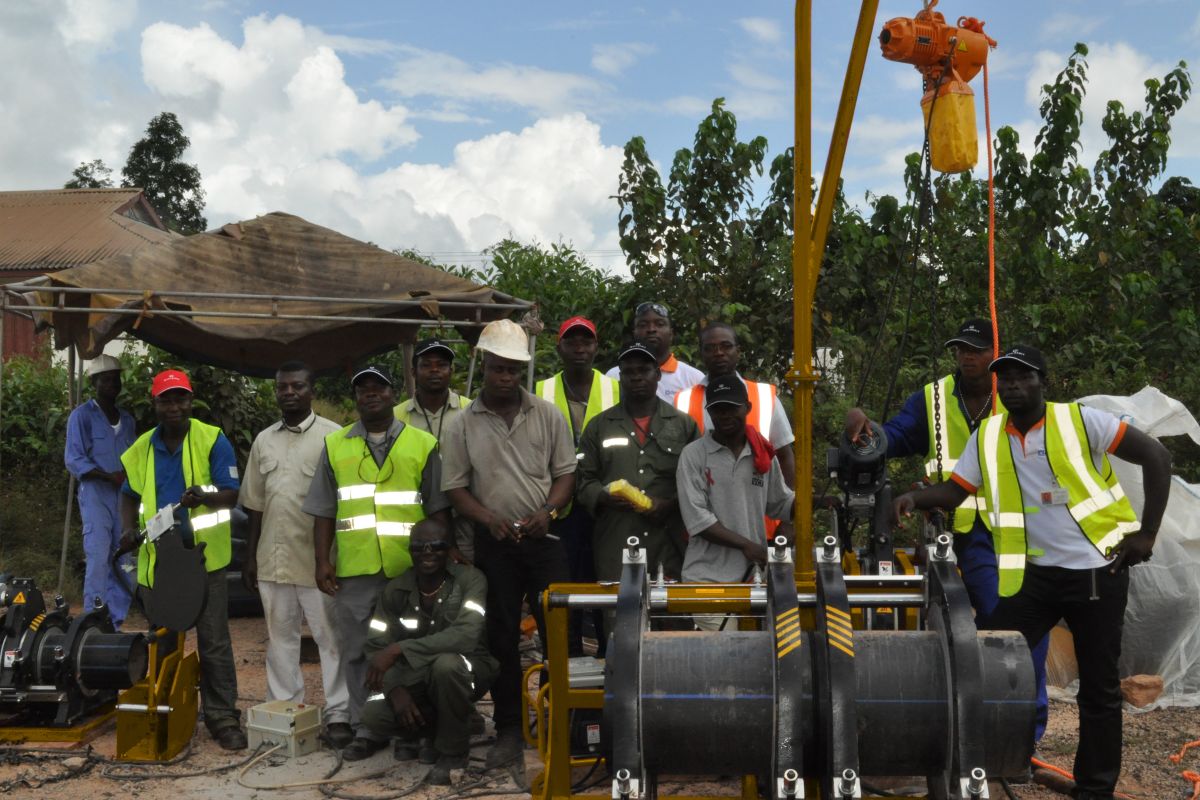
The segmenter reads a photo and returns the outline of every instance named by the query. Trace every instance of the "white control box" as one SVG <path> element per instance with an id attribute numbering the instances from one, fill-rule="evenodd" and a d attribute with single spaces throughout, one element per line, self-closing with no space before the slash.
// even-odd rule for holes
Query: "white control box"
<path id="1" fill-rule="evenodd" d="M 319 750 L 323 707 L 281 700 L 265 702 L 248 709 L 247 724 L 249 749 L 253 750 L 263 743 L 269 746 L 282 745 L 278 753 L 285 753 L 290 759 Z"/>

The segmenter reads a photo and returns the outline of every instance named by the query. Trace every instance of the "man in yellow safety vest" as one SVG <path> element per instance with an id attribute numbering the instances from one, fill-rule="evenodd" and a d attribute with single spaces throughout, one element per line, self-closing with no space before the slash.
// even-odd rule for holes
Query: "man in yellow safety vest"
<path id="1" fill-rule="evenodd" d="M 949 479 L 930 488 L 901 495 L 893 503 L 896 520 L 916 509 L 957 508 L 968 495 L 982 495 L 987 503 L 981 515 L 991 533 L 998 558 L 1000 600 L 986 625 L 993 629 L 1021 631 L 1032 648 L 1063 618 L 1072 632 L 1080 676 L 1078 696 L 1080 736 L 1075 762 L 1076 799 L 1094 800 L 1112 798 L 1122 756 L 1122 703 L 1118 667 L 1129 582 L 1128 568 L 1149 559 L 1170 490 L 1170 453 L 1157 441 L 1110 414 L 1073 403 L 1047 403 L 1044 399 L 1046 363 L 1038 349 L 1020 344 L 990 363 L 1006 412 L 987 419 L 971 436 Z M 1140 524 L 1108 461 L 1109 454 L 1142 467 L 1145 501 Z"/>
<path id="2" fill-rule="evenodd" d="M 571 431 L 573 443 L 577 451 L 585 427 L 598 414 L 616 405 L 620 399 L 620 383 L 592 368 L 598 349 L 597 329 L 593 322 L 583 316 L 573 316 L 560 325 L 556 349 L 564 368 L 552 377 L 538 381 L 534 394 L 558 407 Z M 594 520 L 580 504 L 574 504 L 551 525 L 552 533 L 560 537 L 566 550 L 571 582 L 591 582 L 595 580 L 593 539 Z M 568 646 L 570 656 L 582 656 L 583 612 L 575 611 L 570 614 L 568 629 Z M 591 613 L 592 623 L 600 623 L 601 614 Z M 603 641 L 597 624 L 596 634 L 603 650 Z"/>
<path id="3" fill-rule="evenodd" d="M 394 418 L 395 397 L 391 375 L 383 366 L 368 365 L 355 372 L 351 380 L 360 421 L 328 434 L 302 509 L 313 516 L 317 588 L 334 598 L 333 618 L 342 639 L 342 665 L 350 695 L 350 721 L 356 736 L 343 753 L 348 760 L 364 759 L 388 743 L 362 723 L 361 712 L 367 697 L 367 663 L 363 651 L 375 599 L 387 582 L 412 566 L 408 540 L 414 524 L 427 517 L 436 517 L 444 524 L 449 524 L 449 502 L 441 490 L 441 465 L 434 436 Z M 336 561 L 330 555 L 336 540 Z"/>
<path id="4" fill-rule="evenodd" d="M 177 502 L 176 520 L 186 547 L 204 543 L 204 558 L 208 576 L 208 600 L 195 626 L 201 667 L 200 688 L 206 727 L 222 749 L 239 750 L 248 746 L 237 708 L 237 681 L 228 621 L 226 567 L 231 561 L 230 509 L 237 503 L 239 479 L 234 450 L 220 429 L 191 418 L 193 391 L 188 375 L 178 370 L 165 370 L 152 380 L 151 394 L 158 425 L 137 439 L 120 457 L 126 476 L 121 495 L 122 545 L 129 544 L 158 510 Z M 141 586 L 154 587 L 155 545 L 146 542 L 138 549 L 137 580 Z"/>

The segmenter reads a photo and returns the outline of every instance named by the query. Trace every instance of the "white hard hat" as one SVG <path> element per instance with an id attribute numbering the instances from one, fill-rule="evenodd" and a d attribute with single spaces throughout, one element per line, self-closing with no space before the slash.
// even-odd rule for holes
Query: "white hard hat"
<path id="1" fill-rule="evenodd" d="M 121 365 L 119 361 L 112 356 L 106 354 L 102 354 L 90 362 L 87 369 L 87 375 L 90 377 L 101 373 L 121 370 Z"/>
<path id="2" fill-rule="evenodd" d="M 506 359 L 526 362 L 530 360 L 527 335 L 519 325 L 508 319 L 501 319 L 492 322 L 485 326 L 476 345 L 478 349 Z"/>

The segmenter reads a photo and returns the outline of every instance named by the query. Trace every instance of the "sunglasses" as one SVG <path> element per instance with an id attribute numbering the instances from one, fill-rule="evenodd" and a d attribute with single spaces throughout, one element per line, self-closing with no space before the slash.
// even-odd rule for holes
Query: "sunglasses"
<path id="1" fill-rule="evenodd" d="M 448 552 L 452 546 L 449 542 L 442 540 L 418 543 L 410 540 L 409 547 L 410 553 L 414 554 L 431 553 L 439 553 Z"/>
<path id="2" fill-rule="evenodd" d="M 669 320 L 670 314 L 667 308 L 662 304 L 654 302 L 644 302 L 637 305 L 635 309 L 635 318 L 639 317 L 648 311 L 652 312 Z"/>

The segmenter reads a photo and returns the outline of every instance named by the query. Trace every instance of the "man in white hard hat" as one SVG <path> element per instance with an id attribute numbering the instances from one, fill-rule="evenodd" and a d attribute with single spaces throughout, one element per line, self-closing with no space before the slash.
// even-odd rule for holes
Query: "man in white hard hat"
<path id="1" fill-rule="evenodd" d="M 90 362 L 87 371 L 94 393 L 94 397 L 73 410 L 68 420 L 64 458 L 66 467 L 79 482 L 78 499 L 83 528 L 83 541 L 86 564 L 85 570 L 83 608 L 90 611 L 100 600 L 106 605 L 115 626 L 119 628 L 126 616 L 131 600 L 131 593 L 120 584 L 121 576 L 114 573 L 110 558 L 119 546 L 122 528 L 119 506 L 119 491 L 126 478 L 119 456 L 136 440 L 134 420 L 128 411 L 116 405 L 121 389 L 121 365 L 115 357 L 102 355 Z M 132 563 L 127 555 L 122 563 Z"/>
<path id="2" fill-rule="evenodd" d="M 459 513 L 474 522 L 476 562 L 488 580 L 487 625 L 488 648 L 500 663 L 500 673 L 492 688 L 497 741 L 487 756 L 486 767 L 493 768 L 521 758 L 523 745 L 520 699 L 522 675 L 518 651 L 522 602 L 527 600 L 545 642 L 545 634 L 538 594 L 550 584 L 570 579 L 566 553 L 560 540 L 547 538 L 550 523 L 571 500 L 574 489 L 576 463 L 574 441 L 562 413 L 552 404 L 525 391 L 520 384 L 530 358 L 526 333 L 511 320 L 499 320 L 486 325 L 476 346 L 482 354 L 483 389 L 463 412 L 448 423 L 441 442 L 443 465 L 442 487 Z"/>

